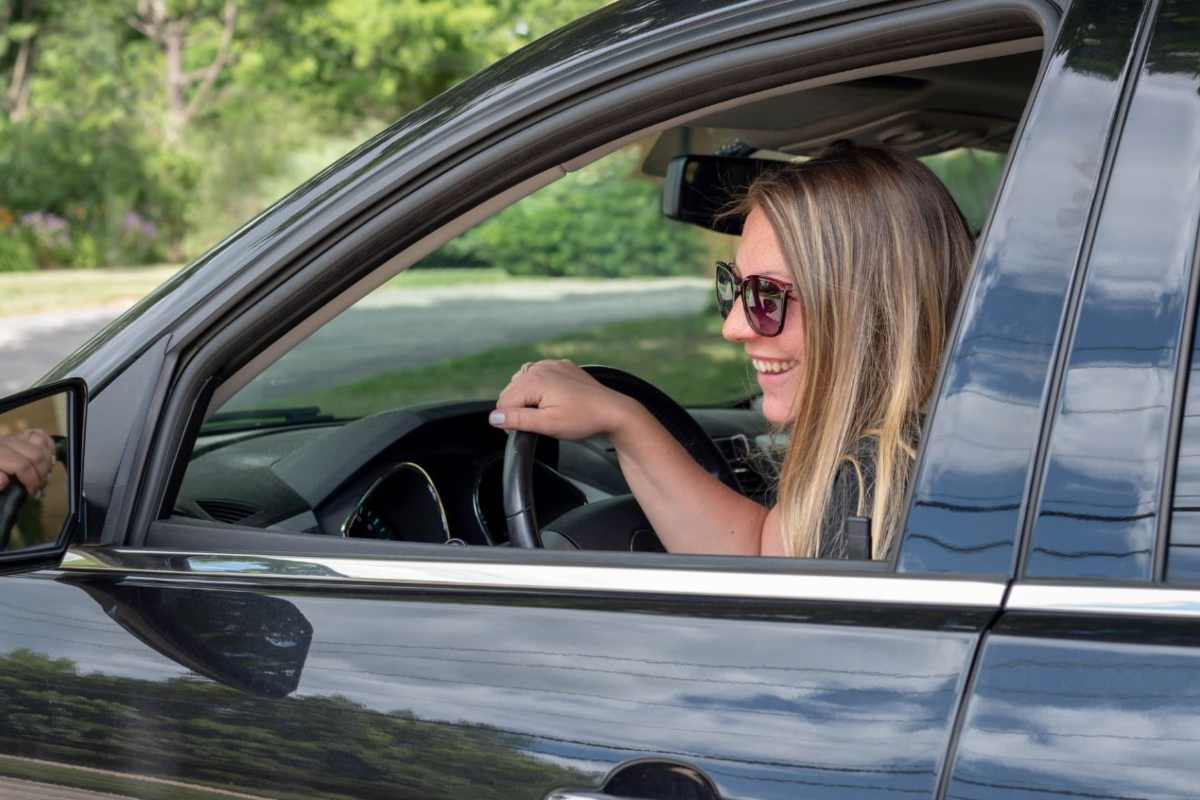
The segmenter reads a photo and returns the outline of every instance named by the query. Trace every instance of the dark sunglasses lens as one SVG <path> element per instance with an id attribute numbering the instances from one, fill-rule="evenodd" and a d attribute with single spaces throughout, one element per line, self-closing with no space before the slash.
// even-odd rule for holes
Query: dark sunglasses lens
<path id="1" fill-rule="evenodd" d="M 718 264 L 716 270 L 716 296 L 718 310 L 722 318 L 727 318 L 735 302 L 736 286 L 732 273 L 724 264 Z"/>
<path id="2" fill-rule="evenodd" d="M 776 336 L 782 330 L 786 305 L 786 294 L 780 288 L 765 280 L 756 279 L 752 277 L 745 282 L 743 293 L 748 319 L 755 331 L 764 336 Z"/>

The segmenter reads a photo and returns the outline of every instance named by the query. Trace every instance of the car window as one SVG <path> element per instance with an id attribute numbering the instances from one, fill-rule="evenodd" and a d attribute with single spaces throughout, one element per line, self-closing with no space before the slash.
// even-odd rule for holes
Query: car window
<path id="1" fill-rule="evenodd" d="M 615 366 L 642 376 L 687 406 L 722 406 L 747 399 L 756 386 L 738 350 L 720 339 L 720 321 L 712 304 L 712 263 L 731 254 L 736 240 L 661 217 L 659 179 L 638 172 L 646 146 L 636 145 L 620 150 L 541 189 L 450 242 L 348 309 L 249 383 L 208 421 L 207 430 L 240 426 L 248 416 L 262 419 L 274 409 L 307 408 L 335 418 L 356 418 L 394 408 L 451 401 L 494 399 L 524 362 L 552 358 Z"/>
<path id="2" fill-rule="evenodd" d="M 643 377 L 687 407 L 747 404 L 759 390 L 739 349 L 723 341 L 712 295 L 713 264 L 731 257 L 737 239 L 665 219 L 660 212 L 660 179 L 639 171 L 649 143 L 624 148 L 536 192 L 450 242 L 351 307 L 250 382 L 207 422 L 206 431 L 238 429 L 256 421 L 311 417 L 355 418 L 399 407 L 451 401 L 494 399 L 524 362 L 553 358 L 614 366 Z M 923 159 L 951 190 L 974 232 L 979 230 L 991 203 L 1003 164 L 1003 154 L 962 148 Z"/>
<path id="3" fill-rule="evenodd" d="M 562 358 L 623 369 L 653 384 L 691 412 L 733 465 L 743 492 L 769 503 L 775 467 L 772 452 L 781 441 L 755 406 L 760 390 L 741 347 L 723 340 L 713 289 L 715 260 L 732 258 L 737 238 L 663 217 L 661 180 L 647 166 L 653 139 L 627 146 L 548 185 L 452 240 L 344 311 L 261 373 L 207 418 L 202 426 L 174 510 L 177 515 L 269 528 L 395 538 L 400 521 L 364 508 L 362 498 L 383 493 L 420 500 L 429 529 L 418 542 L 458 538 L 469 544 L 502 544 L 507 535 L 500 493 L 499 432 L 474 428 L 524 362 Z M 582 503 L 628 492 L 611 448 L 604 442 L 559 444 L 558 475 L 540 473 L 543 518 L 550 519 Z M 960 149 L 925 159 L 950 189 L 974 227 L 981 225 L 1002 169 L 1003 154 Z M 375 435 L 406 440 L 382 455 L 347 434 L 324 440 L 327 433 L 391 424 L 407 412 L 423 416 L 418 431 Z M 347 468 L 324 473 L 334 457 L 325 447 L 343 450 Z M 355 473 L 365 485 L 325 492 Z M 301 488 L 315 471 L 326 485 Z M 382 470 L 366 465 L 377 456 L 392 465 Z M 425 484 L 433 486 L 436 503 L 429 503 Z"/>
<path id="4" fill-rule="evenodd" d="M 651 135 L 565 174 L 447 242 L 318 328 L 205 415 L 168 515 L 270 530 L 404 541 L 492 545 L 508 543 L 501 463 L 506 435 L 486 422 L 500 392 L 524 363 L 550 358 L 605 365 L 637 375 L 683 406 L 733 468 L 725 481 L 759 502 L 771 505 L 784 435 L 772 429 L 760 409 L 760 385 L 741 345 L 723 341 L 715 299 L 715 262 L 733 258 L 739 239 L 665 217 L 664 179 L 681 154 L 804 160 L 835 142 L 811 136 L 829 120 L 798 100 L 824 98 L 817 106 L 857 120 L 861 103 L 927 84 L 941 87 L 930 96 L 970 109 L 979 90 L 993 95 L 1003 110 L 959 131 L 963 119 L 918 111 L 900 121 L 881 116 L 864 142 L 901 142 L 943 180 L 974 233 L 980 232 L 993 200 L 1022 107 L 1012 101 L 1014 87 L 1031 85 L 1039 63 L 1036 51 L 995 58 L 998 74 L 983 64 L 952 64 L 914 71 L 903 80 L 857 81 L 809 95 L 759 99 L 734 112 L 719 111 Z M 540 523 L 630 493 L 610 442 L 600 437 L 580 442 L 546 440 L 533 479 Z M 791 109 L 777 127 L 749 128 L 743 123 Z M 943 150 L 946 141 L 974 144 Z"/>

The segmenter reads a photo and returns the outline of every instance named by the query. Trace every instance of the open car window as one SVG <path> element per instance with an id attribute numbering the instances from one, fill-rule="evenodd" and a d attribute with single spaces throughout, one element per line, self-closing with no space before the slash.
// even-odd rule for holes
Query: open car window
<path id="1" fill-rule="evenodd" d="M 910 76 L 872 79 L 752 103 L 648 136 L 568 173 L 445 243 L 321 326 L 205 415 L 172 508 L 173 518 L 297 533 L 406 542 L 508 545 L 501 474 L 504 434 L 486 423 L 497 396 L 524 362 L 562 358 L 626 370 L 659 388 L 686 409 L 734 468 L 742 492 L 770 505 L 782 434 L 772 431 L 757 407 L 759 388 L 741 346 L 723 341 L 713 290 L 715 261 L 733 256 L 737 238 L 663 217 L 663 182 L 670 159 L 690 151 L 800 161 L 839 138 L 830 122 L 843 118 L 857 125 L 863 143 L 897 146 L 921 158 L 948 186 L 974 233 L 983 228 L 1040 56 L 1032 51 L 972 64 L 953 64 L 931 73 L 949 87 L 941 101 L 962 103 L 961 112 L 893 112 L 917 79 Z M 601 438 L 550 444 L 539 454 L 533 482 L 542 520 L 549 521 L 589 504 L 607 502 L 629 492 L 610 444 Z M 1001 115 L 997 107 L 1016 85 L 1026 92 Z M 873 102 L 893 111 L 864 126 Z M 805 98 L 827 114 L 824 119 L 803 116 Z M 981 95 L 971 81 L 998 83 Z M 814 124 L 825 133 L 806 140 Z"/>
<path id="2" fill-rule="evenodd" d="M 641 171 L 653 139 L 617 151 L 537 192 L 453 240 L 351 307 L 263 372 L 211 415 L 204 427 L 206 433 L 354 418 L 412 405 L 495 398 L 523 363 L 554 357 L 617 367 L 644 377 L 687 407 L 749 406 L 759 391 L 740 348 L 723 342 L 712 296 L 714 262 L 732 257 L 736 238 L 665 219 L 660 212 L 661 178 Z M 974 148 L 959 148 L 922 159 L 949 187 L 974 232 L 981 228 L 1003 168 L 1003 155 Z"/>
<path id="3" fill-rule="evenodd" d="M 236 427 L 245 420 L 289 421 L 286 409 L 310 407 L 335 418 L 355 418 L 395 408 L 434 403 L 495 398 L 521 364 L 551 357 L 606 364 L 640 374 L 685 405 L 718 406 L 746 400 L 756 388 L 738 349 L 722 341 L 712 301 L 712 261 L 730 257 L 735 239 L 664 219 L 659 211 L 661 179 L 638 170 L 648 144 L 623 148 L 534 193 L 448 243 L 347 310 L 254 379 L 207 420 L 205 430 Z"/>

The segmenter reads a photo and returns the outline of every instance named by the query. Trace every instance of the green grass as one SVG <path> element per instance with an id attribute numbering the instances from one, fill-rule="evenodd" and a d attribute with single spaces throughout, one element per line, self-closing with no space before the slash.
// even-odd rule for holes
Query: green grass
<path id="1" fill-rule="evenodd" d="M 91 308 L 132 304 L 172 276 L 180 268 L 176 266 L 83 270 L 48 270 L 33 272 L 0 273 L 0 317 L 61 311 L 68 309 Z"/>
<path id="2" fill-rule="evenodd" d="M 567 358 L 581 364 L 596 363 L 622 368 L 650 381 L 684 405 L 713 405 L 732 401 L 757 391 L 740 348 L 720 339 L 720 319 L 714 312 L 685 317 L 641 320 L 604 325 L 543 342 L 506 346 L 422 367 L 379 374 L 356 382 L 288 398 L 287 405 L 319 405 L 325 413 L 355 418 L 390 408 L 453 400 L 494 399 L 524 362 L 550 358 Z"/>

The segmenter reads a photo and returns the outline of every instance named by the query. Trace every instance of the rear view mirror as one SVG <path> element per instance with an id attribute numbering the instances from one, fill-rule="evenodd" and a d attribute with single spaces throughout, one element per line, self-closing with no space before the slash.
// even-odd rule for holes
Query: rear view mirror
<path id="1" fill-rule="evenodd" d="M 662 213 L 668 218 L 697 225 L 725 234 L 740 235 L 744 221 L 741 216 L 727 213 L 756 178 L 770 168 L 776 168 L 787 162 L 745 158 L 689 155 L 675 158 L 669 162 L 663 186 Z"/>
<path id="2" fill-rule="evenodd" d="M 0 467 L 5 473 L 4 487 L 0 489 L 0 568 L 35 567 L 57 564 L 70 539 L 80 525 L 82 501 L 82 442 L 87 390 L 83 380 L 69 379 L 29 390 L 0 401 Z M 29 473 L 15 474 L 16 466 L 32 456 L 54 460 L 48 474 L 37 473 L 33 492 L 28 489 Z"/>

